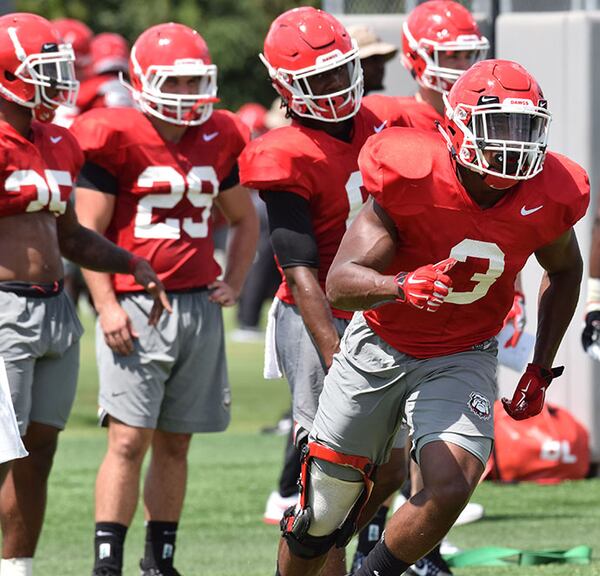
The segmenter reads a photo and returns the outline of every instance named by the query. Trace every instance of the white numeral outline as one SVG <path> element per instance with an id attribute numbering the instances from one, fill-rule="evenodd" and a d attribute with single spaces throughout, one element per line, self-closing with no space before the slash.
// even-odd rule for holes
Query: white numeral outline
<path id="1" fill-rule="evenodd" d="M 351 174 L 346 183 L 345 188 L 346 193 L 349 205 L 349 210 L 346 222 L 346 228 L 347 230 L 364 204 L 361 188 L 363 185 L 363 179 L 360 171 L 356 171 Z"/>
<path id="2" fill-rule="evenodd" d="M 68 187 L 70 191 L 73 186 L 72 178 L 70 173 L 66 171 L 56 170 L 44 170 L 44 177 L 33 169 L 15 171 L 6 179 L 4 187 L 6 191 L 13 192 L 20 192 L 23 187 L 28 186 L 32 186 L 36 188 L 37 196 L 35 200 L 30 201 L 26 208 L 26 212 L 30 213 L 40 211 L 47 207 L 49 211 L 56 213 L 62 214 L 66 211 L 67 202 L 61 199 L 61 195 L 60 186 Z"/>
<path id="3" fill-rule="evenodd" d="M 151 239 L 180 239 L 182 230 L 192 238 L 202 238 L 208 236 L 208 222 L 214 198 L 219 192 L 219 182 L 213 166 L 192 167 L 185 178 L 172 166 L 152 166 L 145 169 L 139 177 L 136 185 L 141 188 L 153 188 L 158 183 L 167 182 L 170 186 L 170 193 L 147 194 L 139 200 L 135 221 L 134 235 L 138 238 Z M 201 208 L 201 218 L 199 222 L 192 217 L 178 218 L 167 218 L 162 222 L 152 222 L 152 211 L 156 208 L 170 209 L 175 207 L 185 196 L 194 208 Z M 202 182 L 211 183 L 212 193 L 202 193 Z"/>
<path id="4" fill-rule="evenodd" d="M 505 255 L 499 247 L 494 243 L 475 240 L 466 238 L 452 248 L 450 252 L 449 256 L 460 262 L 465 262 L 469 257 L 487 260 L 489 264 L 487 271 L 483 273 L 478 272 L 473 275 L 470 280 L 477 283 L 470 292 L 458 292 L 451 289 L 445 300 L 446 303 L 463 304 L 470 304 L 484 297 L 488 292 L 490 288 L 502 274 L 505 268 Z"/>

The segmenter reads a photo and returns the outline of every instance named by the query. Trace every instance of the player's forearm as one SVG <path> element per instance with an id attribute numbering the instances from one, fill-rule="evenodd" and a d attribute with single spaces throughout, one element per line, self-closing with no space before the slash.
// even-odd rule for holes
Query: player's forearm
<path id="1" fill-rule="evenodd" d="M 112 284 L 110 274 L 83 269 L 82 272 L 87 285 L 95 308 L 100 314 L 105 307 L 118 304 L 117 297 Z"/>
<path id="2" fill-rule="evenodd" d="M 549 276 L 545 274 L 541 285 L 538 315 L 538 323 L 533 363 L 547 368 L 551 367 L 560 344 L 573 316 L 579 297 L 582 269 L 581 261 L 574 263 L 574 266 L 567 270 Z"/>
<path id="3" fill-rule="evenodd" d="M 327 298 L 335 308 L 347 310 L 366 310 L 385 303 L 394 302 L 398 295 L 398 287 L 393 276 L 383 275 L 372 269 L 351 263 L 344 263 L 332 266 L 329 272 L 326 283 Z"/>
<path id="4" fill-rule="evenodd" d="M 231 227 L 231 238 L 228 248 L 228 254 L 226 268 L 224 276 L 224 281 L 239 294 L 242 288 L 247 275 L 255 257 L 259 231 L 258 219 L 254 211 Z"/>
<path id="5" fill-rule="evenodd" d="M 333 355 L 339 348 L 339 336 L 333 322 L 330 306 L 315 276 L 307 268 L 299 267 L 295 271 L 293 280 L 287 275 L 288 281 L 296 304 L 300 312 L 302 319 L 327 367 L 331 365 Z"/>
<path id="6" fill-rule="evenodd" d="M 68 259 L 85 268 L 96 271 L 128 274 L 131 270 L 131 263 L 133 255 L 129 252 L 119 247 L 99 234 L 78 224 L 71 233 L 60 237 L 60 246 L 62 255 Z"/>

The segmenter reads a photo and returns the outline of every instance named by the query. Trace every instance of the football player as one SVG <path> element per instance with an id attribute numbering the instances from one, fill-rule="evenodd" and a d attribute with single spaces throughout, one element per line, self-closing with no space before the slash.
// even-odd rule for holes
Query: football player
<path id="1" fill-rule="evenodd" d="M 436 124 L 443 121 L 445 111 L 443 96 L 469 67 L 485 58 L 489 49 L 489 42 L 481 32 L 473 16 L 464 6 L 453 0 L 431 0 L 417 6 L 408 16 L 402 27 L 402 63 L 411 74 L 419 86 L 417 93 L 412 97 L 399 97 L 397 104 L 405 111 L 400 122 L 395 122 L 391 118 L 391 125 L 409 126 L 429 130 L 436 130 Z M 517 276 L 513 305 L 505 320 L 515 329 L 506 346 L 516 346 L 525 326 L 524 296 L 522 291 L 520 276 Z M 398 115 L 397 110 L 391 109 L 391 115 Z"/>
<path id="2" fill-rule="evenodd" d="M 78 113 L 82 113 L 90 109 L 98 107 L 132 107 L 134 103 L 130 93 L 127 89 L 119 80 L 120 75 L 128 76 L 129 47 L 125 38 L 119 34 L 106 32 L 96 35 L 90 42 L 90 63 L 87 76 L 81 83 L 77 104 Z"/>
<path id="3" fill-rule="evenodd" d="M 151 301 L 141 293 L 139 285 L 126 276 L 86 273 L 86 279 L 98 313 L 97 348 L 100 383 L 99 401 L 103 422 L 108 425 L 108 448 L 98 474 L 96 488 L 95 575 L 121 575 L 124 539 L 137 505 L 141 465 L 147 450 L 153 448 L 145 483 L 146 546 L 140 569 L 145 576 L 174 576 L 180 573 L 173 566 L 177 527 L 183 505 L 187 470 L 187 455 L 192 433 L 222 431 L 229 425 L 231 400 L 226 367 L 221 306 L 235 305 L 255 252 L 259 225 L 248 191 L 239 185 L 237 159 L 248 138 L 248 131 L 232 112 L 212 109 L 217 100 L 217 71 L 204 40 L 195 30 L 175 22 L 151 26 L 136 40 L 130 55 L 131 91 L 140 108 L 96 108 L 78 117 L 71 128 L 85 153 L 85 163 L 76 196 L 76 208 L 83 223 L 153 262 L 173 304 L 174 314 L 160 323 L 159 330 L 145 328 Z M 215 203 L 229 221 L 232 231 L 224 277 L 213 255 L 211 208 Z"/>
<path id="4" fill-rule="evenodd" d="M 272 244 L 281 270 L 281 282 L 270 315 L 266 346 L 267 372 L 274 376 L 281 370 L 291 387 L 297 446 L 304 445 L 314 417 L 324 377 L 339 346 L 340 338 L 352 314 L 329 305 L 324 292 L 325 278 L 345 230 L 363 204 L 362 178 L 357 163 L 359 150 L 369 136 L 385 128 L 376 110 L 361 105 L 362 75 L 357 44 L 333 16 L 316 8 L 305 7 L 286 11 L 273 22 L 266 37 L 261 58 L 292 119 L 291 125 L 271 131 L 250 143 L 240 160 L 240 178 L 245 185 L 260 190 L 267 207 Z M 404 447 L 400 440 L 389 465 L 380 469 L 373 497 L 358 518 L 364 502 L 358 503 L 337 543 L 341 549 L 353 533 L 354 526 L 374 513 L 378 505 L 401 484 L 404 474 Z M 317 533 L 310 532 L 300 545 L 310 566 L 312 556 L 319 556 L 327 543 L 318 536 L 328 518 L 313 518 Z M 327 574 L 345 574 L 342 552 L 338 551 L 330 561 Z M 305 472 L 301 475 L 304 486 L 310 481 Z"/>
<path id="5" fill-rule="evenodd" d="M 5 361 L 9 384 L 20 433 L 30 456 L 15 461 L 0 494 L 0 516 L 3 534 L 0 572 L 4 576 L 26 576 L 32 574 L 32 562 L 43 521 L 48 480 L 59 432 L 64 428 L 74 399 L 79 363 L 79 340 L 82 330 L 71 301 L 64 293 L 62 255 L 79 264 L 93 269 L 118 272 L 130 277 L 154 295 L 153 311 L 146 320 L 155 325 L 167 301 L 162 286 L 146 260 L 135 256 L 80 225 L 68 200 L 83 159 L 79 145 L 67 130 L 50 123 L 58 106 L 75 102 L 78 86 L 74 71 L 74 55 L 70 46 L 63 44 L 59 34 L 47 20 L 34 14 L 16 13 L 0 17 L 0 147 L 3 159 L 0 171 L 0 245 L 0 355 Z"/>
<path id="6" fill-rule="evenodd" d="M 440 134 L 401 128 L 387 130 L 367 141 L 358 161 L 370 199 L 345 236 L 327 277 L 327 295 L 335 307 L 356 311 L 325 381 L 307 450 L 307 466 L 322 472 L 312 477 L 308 501 L 318 504 L 310 513 L 305 505 L 296 510 L 285 534 L 279 566 L 282 576 L 317 574 L 317 570 L 300 572 L 305 562 L 302 549 L 298 546 L 314 528 L 302 519 L 326 510 L 332 524 L 343 523 L 351 508 L 338 505 L 358 499 L 369 489 L 371 469 L 388 459 L 390 442 L 402 420 L 408 424 L 412 439 L 412 456 L 420 463 L 425 487 L 394 513 L 382 538 L 353 576 L 398 576 L 442 539 L 457 518 L 478 483 L 493 444 L 493 404 L 496 396 L 497 334 L 512 303 L 515 277 L 532 253 L 544 269 L 534 356 L 517 386 L 512 400 L 503 399 L 504 409 L 515 419 L 530 418 L 542 410 L 546 388 L 564 370 L 551 365 L 577 303 L 583 266 L 573 226 L 584 215 L 589 201 L 589 181 L 584 169 L 563 156 L 546 152 L 550 114 L 538 83 L 525 69 L 512 61 L 490 60 L 474 64 L 454 85 L 445 100 L 447 118 Z M 340 466 L 351 457 L 354 465 Z"/>

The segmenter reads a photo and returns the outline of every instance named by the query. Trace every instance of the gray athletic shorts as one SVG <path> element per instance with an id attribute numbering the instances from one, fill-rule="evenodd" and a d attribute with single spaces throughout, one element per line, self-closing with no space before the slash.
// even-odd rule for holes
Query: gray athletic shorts
<path id="1" fill-rule="evenodd" d="M 361 314 L 357 312 L 346 331 L 325 381 L 312 431 L 312 437 L 340 452 L 368 457 L 378 464 L 388 461 L 391 448 L 397 444 L 397 431 L 403 423 L 412 437 L 413 455 L 418 459 L 421 448 L 429 442 L 441 440 L 459 445 L 479 458 L 485 466 L 493 443 L 493 405 L 496 395 L 497 342 L 491 339 L 464 352 L 427 359 L 418 359 L 400 352 L 388 344 L 371 330 Z"/>
<path id="2" fill-rule="evenodd" d="M 278 300 L 275 315 L 275 339 L 277 356 L 281 370 L 290 387 L 292 398 L 292 411 L 295 422 L 307 431 L 311 429 L 314 417 L 316 413 L 319 399 L 323 386 L 326 370 L 324 363 L 310 334 L 305 325 L 297 307 Z M 335 328 L 341 337 L 350 320 L 333 318 Z"/>
<path id="3" fill-rule="evenodd" d="M 173 314 L 163 313 L 157 326 L 153 328 L 146 323 L 154 300 L 147 294 L 122 295 L 119 299 L 121 305 L 128 314 L 140 338 L 134 339 L 135 349 L 130 356 L 122 356 L 115 353 L 106 345 L 99 323 L 96 330 L 96 344 L 100 383 L 99 399 L 101 422 L 108 414 L 130 426 L 155 429 L 176 433 L 214 432 L 223 431 L 230 421 L 231 394 L 228 381 L 221 306 L 208 300 L 209 292 L 205 290 L 182 293 L 169 293 Z"/>
<path id="4" fill-rule="evenodd" d="M 45 298 L 26 297 L 7 292 L 0 291 L 0 356 L 4 358 L 11 395 L 20 433 L 24 436 L 31 421 L 52 426 L 62 430 L 65 426 L 71 410 L 75 395 L 79 369 L 79 342 L 83 329 L 70 299 L 64 292 Z"/>

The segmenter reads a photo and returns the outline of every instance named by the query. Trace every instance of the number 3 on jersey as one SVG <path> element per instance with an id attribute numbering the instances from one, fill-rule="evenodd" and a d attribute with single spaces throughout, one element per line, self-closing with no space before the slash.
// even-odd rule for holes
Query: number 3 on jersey
<path id="1" fill-rule="evenodd" d="M 346 229 L 348 229 L 350 225 L 362 207 L 364 203 L 361 187 L 363 186 L 363 179 L 360 171 L 355 171 L 350 176 L 346 183 L 345 188 L 349 205 L 349 209 L 348 216 L 346 220 Z"/>
<path id="2" fill-rule="evenodd" d="M 170 193 L 147 194 L 139 200 L 135 222 L 135 237 L 151 239 L 180 239 L 182 230 L 192 238 L 205 238 L 208 234 L 208 222 L 213 201 L 219 190 L 219 182 L 215 171 L 212 166 L 193 167 L 184 178 L 175 168 L 168 166 L 155 166 L 146 168 L 138 178 L 137 186 L 141 188 L 153 188 L 159 183 L 168 183 L 170 187 Z M 173 209 L 186 196 L 193 208 L 199 208 L 199 222 L 192 215 L 181 218 L 168 217 L 162 222 L 152 222 L 152 212 L 154 208 L 167 209 Z M 210 183 L 212 192 L 202 192 L 202 183 Z"/>

